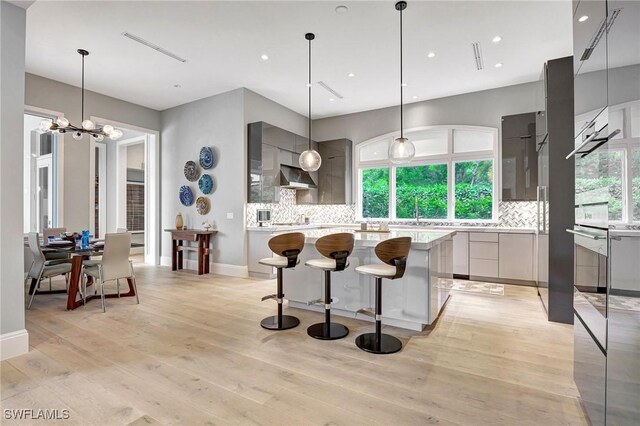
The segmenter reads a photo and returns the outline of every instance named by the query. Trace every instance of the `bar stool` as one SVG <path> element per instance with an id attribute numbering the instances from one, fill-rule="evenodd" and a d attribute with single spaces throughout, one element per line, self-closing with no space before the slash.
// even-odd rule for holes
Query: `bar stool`
<path id="1" fill-rule="evenodd" d="M 348 257 L 353 250 L 354 242 L 354 237 L 353 233 L 339 233 L 325 236 L 318 239 L 315 245 L 317 250 L 324 258 L 308 260 L 304 265 L 314 268 L 323 270 L 325 278 L 325 295 L 324 299 L 325 311 L 325 322 L 314 324 L 308 327 L 307 331 L 308 335 L 317 339 L 326 340 L 333 340 L 342 338 L 348 335 L 349 331 L 347 327 L 341 324 L 331 322 L 330 310 L 332 301 L 331 294 L 331 272 L 335 272 L 342 271 L 349 266 Z"/>
<path id="2" fill-rule="evenodd" d="M 275 267 L 277 270 L 277 293 L 263 297 L 262 301 L 270 299 L 275 299 L 278 304 L 278 308 L 277 315 L 264 318 L 261 322 L 261 326 L 266 329 L 273 330 L 284 330 L 296 327 L 300 322 L 298 318 L 290 315 L 282 315 L 284 297 L 282 277 L 283 269 L 295 267 L 299 262 L 298 256 L 304 246 L 305 237 L 303 233 L 296 232 L 277 235 L 269 240 L 268 245 L 273 252 L 282 257 L 273 257 L 260 259 L 259 264 Z"/>
<path id="3" fill-rule="evenodd" d="M 375 250 L 376 256 L 385 264 L 372 264 L 359 266 L 355 269 L 359 273 L 375 277 L 376 287 L 376 296 L 375 319 L 376 328 L 374 333 L 367 333 L 359 335 L 355 341 L 357 346 L 361 349 L 365 351 L 377 354 L 388 354 L 400 351 L 402 347 L 401 341 L 395 337 L 390 335 L 381 333 L 382 305 L 382 278 L 394 280 L 403 276 L 406 268 L 406 262 L 412 240 L 409 236 L 390 239 L 383 241 L 376 245 Z M 367 313 L 371 309 L 360 309 L 358 313 Z"/>

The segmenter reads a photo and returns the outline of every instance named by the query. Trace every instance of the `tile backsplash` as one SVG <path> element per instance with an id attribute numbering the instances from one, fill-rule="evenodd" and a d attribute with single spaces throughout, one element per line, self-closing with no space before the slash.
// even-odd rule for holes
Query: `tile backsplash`
<path id="1" fill-rule="evenodd" d="M 247 204 L 247 210 L 246 214 L 247 226 L 256 226 L 256 210 L 261 209 L 270 209 L 272 223 L 288 223 L 297 222 L 300 215 L 305 214 L 310 218 L 311 223 L 339 224 L 343 223 L 348 224 L 356 223 L 355 205 L 297 205 L 295 190 L 281 188 L 280 202 L 267 204 L 257 203 Z M 428 221 L 422 218 L 420 222 L 422 226 L 440 226 L 449 225 L 472 226 L 483 226 L 525 228 L 536 228 L 536 202 L 499 202 L 499 217 L 497 222 L 488 223 L 484 222 L 466 222 Z M 390 221 L 390 224 L 407 223 Z"/>

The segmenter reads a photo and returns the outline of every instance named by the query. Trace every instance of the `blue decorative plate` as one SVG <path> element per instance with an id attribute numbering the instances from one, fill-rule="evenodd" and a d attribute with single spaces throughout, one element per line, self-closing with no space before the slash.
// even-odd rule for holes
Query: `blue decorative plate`
<path id="1" fill-rule="evenodd" d="M 193 161 L 187 161 L 185 164 L 184 169 L 184 173 L 187 180 L 193 182 L 197 181 L 200 175 L 200 171 L 197 164 Z"/>
<path id="2" fill-rule="evenodd" d="M 184 185 L 180 187 L 179 197 L 181 202 L 184 206 L 191 206 L 194 202 L 194 197 L 192 191 L 190 187 L 186 185 Z"/>
<path id="3" fill-rule="evenodd" d="M 205 169 L 210 169 L 213 167 L 214 161 L 214 155 L 213 150 L 209 147 L 203 147 L 200 151 L 199 162 L 201 166 Z"/>
<path id="4" fill-rule="evenodd" d="M 213 188 L 213 180 L 211 176 L 207 174 L 203 174 L 200 178 L 198 184 L 198 185 L 200 189 L 203 194 L 209 194 L 212 192 Z"/>

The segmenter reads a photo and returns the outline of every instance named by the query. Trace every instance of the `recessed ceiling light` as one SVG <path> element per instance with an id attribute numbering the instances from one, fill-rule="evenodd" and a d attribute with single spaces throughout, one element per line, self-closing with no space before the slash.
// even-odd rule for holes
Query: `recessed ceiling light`
<path id="1" fill-rule="evenodd" d="M 354 77 L 355 75 L 356 74 L 352 72 L 348 74 L 348 77 Z"/>
<path id="2" fill-rule="evenodd" d="M 496 69 L 497 68 L 501 68 L 503 65 L 503 63 L 499 62 L 495 64 Z"/>
<path id="3" fill-rule="evenodd" d="M 267 61 L 269 58 L 270 57 L 266 54 L 263 54 L 262 53 L 261 58 L 263 61 Z"/>
<path id="4" fill-rule="evenodd" d="M 179 84 L 174 84 L 173 87 L 176 88 L 181 88 L 181 85 Z"/>
<path id="5" fill-rule="evenodd" d="M 495 43 L 497 43 L 501 41 L 502 39 L 503 38 L 499 35 L 497 35 L 491 40 Z"/>
<path id="6" fill-rule="evenodd" d="M 401 86 L 403 87 L 405 87 L 409 84 L 405 83 L 402 83 Z"/>
<path id="7" fill-rule="evenodd" d="M 413 98 L 411 99 L 416 99 L 419 97 L 415 95 L 411 97 Z"/>
<path id="8" fill-rule="evenodd" d="M 337 14 L 344 14 L 348 12 L 348 7 L 344 5 L 340 5 L 336 7 L 334 9 Z"/>
<path id="9" fill-rule="evenodd" d="M 586 15 L 581 16 L 578 20 L 580 22 L 584 22 L 590 18 Z"/>
<path id="10" fill-rule="evenodd" d="M 429 52 L 427 55 L 428 58 L 432 58 L 436 56 L 434 52 Z"/>
<path id="11" fill-rule="evenodd" d="M 329 98 L 329 101 L 333 102 L 335 99 L 333 98 Z"/>

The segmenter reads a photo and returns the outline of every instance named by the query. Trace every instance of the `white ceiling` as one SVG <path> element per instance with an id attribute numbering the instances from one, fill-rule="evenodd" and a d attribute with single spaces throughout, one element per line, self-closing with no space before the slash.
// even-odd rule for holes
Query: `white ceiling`
<path id="1" fill-rule="evenodd" d="M 329 102 L 331 95 L 314 83 L 313 118 L 330 116 L 394 105 L 399 101 L 398 39 L 399 15 L 392 2 L 344 2 L 326 1 L 304 2 L 263 2 L 67 1 L 39 1 L 28 8 L 26 65 L 29 72 L 74 85 L 80 85 L 80 58 L 75 49 L 83 48 L 92 52 L 86 61 L 86 87 L 90 90 L 160 110 L 241 87 L 250 89 L 305 115 L 307 108 L 307 43 L 303 36 L 307 31 L 316 33 L 313 49 L 313 82 L 324 81 L 345 97 Z M 405 102 L 412 102 L 538 80 L 545 60 L 572 54 L 571 0 L 557 1 L 456 1 L 410 2 L 404 14 L 405 36 Z M 126 30 L 187 59 L 182 63 L 123 37 Z M 475 71 L 471 42 L 481 42 L 485 68 L 481 71 Z M 348 5 L 348 14 L 338 14 L 333 10 L 340 4 Z M 504 37 L 500 43 L 491 42 L 495 34 Z M 429 51 L 437 53 L 434 59 L 426 58 Z M 501 69 L 493 67 L 496 62 L 505 63 Z M 260 55 L 267 53 L 269 61 L 261 60 Z"/>

